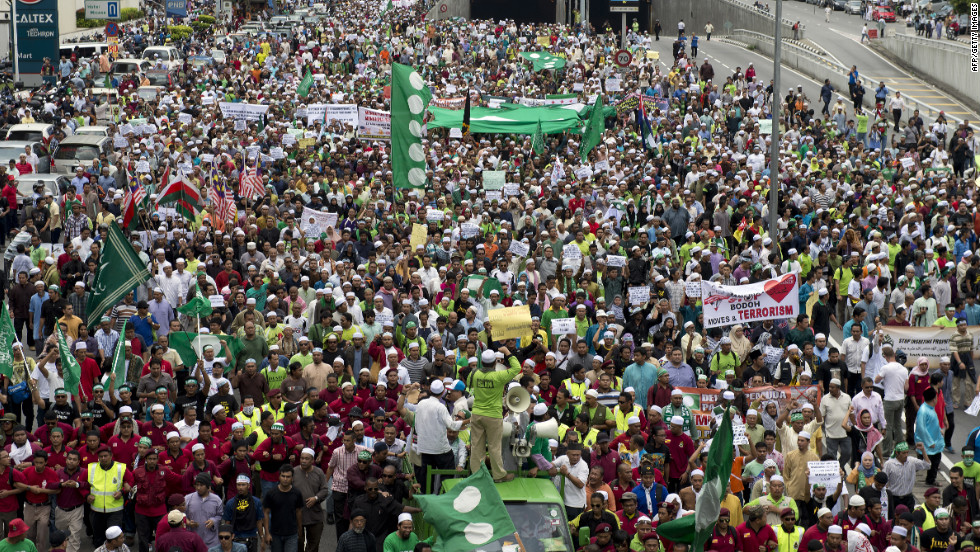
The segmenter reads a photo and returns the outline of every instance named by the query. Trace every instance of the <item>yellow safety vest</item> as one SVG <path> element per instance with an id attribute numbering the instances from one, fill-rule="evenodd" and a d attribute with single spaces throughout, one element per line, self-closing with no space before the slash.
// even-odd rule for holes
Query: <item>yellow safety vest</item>
<path id="1" fill-rule="evenodd" d="M 612 410 L 614 410 L 616 426 L 615 433 L 616 436 L 620 435 L 626 432 L 628 428 L 628 419 L 633 416 L 639 417 L 641 410 L 635 403 L 632 411 L 628 413 L 623 413 L 618 406 Z"/>
<path id="2" fill-rule="evenodd" d="M 923 505 L 920 505 L 917 509 L 925 513 L 925 518 L 922 525 L 922 530 L 923 532 L 936 526 L 935 519 L 933 513 L 927 508 Z"/>
<path id="3" fill-rule="evenodd" d="M 274 416 L 274 420 L 277 421 L 281 420 L 284 418 L 286 402 L 282 402 L 278 409 L 273 408 L 270 403 L 265 403 L 260 410 L 272 412 Z"/>
<path id="4" fill-rule="evenodd" d="M 235 419 L 242 423 L 244 426 L 244 436 L 247 437 L 260 425 L 261 413 L 261 409 L 257 408 L 254 408 L 251 416 L 246 415 L 242 410 L 235 415 Z"/>
<path id="5" fill-rule="evenodd" d="M 799 549 L 799 545 L 804 532 L 803 527 L 794 526 L 792 534 L 785 532 L 781 524 L 774 527 L 777 537 L 777 552 L 795 552 Z"/>
<path id="6" fill-rule="evenodd" d="M 579 383 L 574 382 L 570 379 L 563 382 L 572 397 L 574 397 L 580 401 L 584 402 L 585 393 L 589 388 L 589 384 L 585 382 Z"/>
<path id="7" fill-rule="evenodd" d="M 115 512 L 123 509 L 124 501 L 123 497 L 114 498 L 114 493 L 122 491 L 126 466 L 116 461 L 108 470 L 103 470 L 98 462 L 90 464 L 88 471 L 88 482 L 90 486 L 90 492 L 95 498 L 91 506 L 92 511 L 103 513 Z"/>

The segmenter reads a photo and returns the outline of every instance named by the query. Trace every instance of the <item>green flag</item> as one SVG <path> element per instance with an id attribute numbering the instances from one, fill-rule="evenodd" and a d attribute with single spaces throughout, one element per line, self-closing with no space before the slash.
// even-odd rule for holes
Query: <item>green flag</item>
<path id="1" fill-rule="evenodd" d="M 145 265 L 114 221 L 108 225 L 108 233 L 87 304 L 88 324 L 90 329 L 99 323 L 101 317 L 128 293 L 138 286 L 147 282 L 151 276 Z"/>
<path id="2" fill-rule="evenodd" d="M 211 345 L 214 349 L 216 358 L 231 356 L 230 361 L 227 367 L 233 367 L 236 362 L 236 357 L 243 348 L 241 340 L 232 336 L 226 335 L 202 334 L 190 332 L 170 332 L 168 335 L 170 348 L 174 349 L 180 357 L 183 364 L 193 373 L 193 367 L 206 346 Z M 227 352 L 222 347 L 222 342 L 227 346 Z"/>
<path id="3" fill-rule="evenodd" d="M 13 376 L 12 369 L 13 358 L 12 355 L 12 346 L 16 339 L 16 332 L 11 319 L 7 304 L 4 301 L 0 306 L 2 313 L 0 313 L 0 374 L 6 375 L 9 378 Z"/>
<path id="4" fill-rule="evenodd" d="M 125 338 L 124 338 L 127 321 L 124 321 L 117 343 L 114 350 L 112 364 L 112 371 L 116 376 L 115 384 L 116 388 L 126 381 L 127 373 L 125 354 Z"/>
<path id="5" fill-rule="evenodd" d="M 520 56 L 532 62 L 534 71 L 537 72 L 546 69 L 562 69 L 568 61 L 564 58 L 555 56 L 547 52 L 540 52 L 521 52 Z"/>
<path id="6" fill-rule="evenodd" d="M 112 82 L 110 74 L 107 73 L 104 80 L 103 87 L 106 88 L 112 88 Z"/>
<path id="7" fill-rule="evenodd" d="M 382 12 L 382 15 L 386 14 L 386 13 L 391 10 L 395 8 L 394 7 L 392 0 L 388 0 L 388 1 L 385 7 Z"/>
<path id="8" fill-rule="evenodd" d="M 308 68 L 304 77 L 298 87 L 297 92 L 301 97 L 305 98 L 309 96 L 310 90 L 314 82 L 314 80 L 311 72 Z"/>
<path id="9" fill-rule="evenodd" d="M 598 94 L 596 98 L 595 103 L 582 135 L 582 139 L 580 147 L 582 162 L 586 161 L 589 153 L 593 148 L 601 143 L 604 126 L 602 95 Z"/>
<path id="10" fill-rule="evenodd" d="M 733 433 L 731 417 L 726 409 L 721 426 L 711 440 L 704 482 L 701 493 L 696 502 L 694 515 L 684 517 L 661 524 L 657 529 L 657 534 L 671 541 L 691 544 L 691 552 L 703 552 L 705 543 L 711 538 L 715 524 L 720 514 L 721 502 L 726 493 L 726 487 L 729 481 L 734 456 Z"/>
<path id="11" fill-rule="evenodd" d="M 541 155 L 544 153 L 545 149 L 544 137 L 541 122 L 539 119 L 536 130 L 532 138 L 532 148 L 536 155 Z"/>
<path id="12" fill-rule="evenodd" d="M 212 314 L 213 310 L 210 301 L 201 295 L 196 295 L 195 297 L 185 304 L 177 308 L 177 311 L 190 317 L 195 317 L 199 318 L 209 316 Z"/>
<path id="13" fill-rule="evenodd" d="M 485 465 L 479 471 L 463 480 L 447 493 L 439 495 L 415 495 L 423 512 L 425 521 L 432 525 L 439 537 L 436 543 L 435 550 L 462 552 L 474 550 L 501 538 L 514 535 L 516 529 Z"/>
<path id="14" fill-rule="evenodd" d="M 424 188 L 427 182 L 425 150 L 421 143 L 424 132 L 423 126 L 426 109 L 431 98 L 431 92 L 420 74 L 409 66 L 393 63 L 392 68 L 391 107 L 391 142 L 393 177 L 393 183 L 396 188 Z"/>
<path id="15" fill-rule="evenodd" d="M 59 354 L 61 359 L 65 390 L 76 396 L 79 392 L 80 374 L 80 366 L 69 348 L 59 325 L 57 325 Z"/>

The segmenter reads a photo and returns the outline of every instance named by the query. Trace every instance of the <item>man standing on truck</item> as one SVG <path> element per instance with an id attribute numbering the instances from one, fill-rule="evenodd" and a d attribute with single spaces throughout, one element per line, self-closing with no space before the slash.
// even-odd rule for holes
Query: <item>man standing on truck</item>
<path id="1" fill-rule="evenodd" d="M 495 371 L 496 355 L 492 350 L 484 350 L 481 356 L 481 369 L 471 372 L 466 386 L 473 391 L 474 403 L 470 424 L 471 438 L 471 449 L 470 468 L 472 473 L 479 471 L 484 462 L 488 447 L 492 474 L 495 482 L 511 481 L 516 475 L 507 473 L 503 467 L 501 447 L 502 443 L 502 425 L 503 387 L 521 370 L 521 365 L 517 358 L 505 347 L 500 347 L 499 352 L 504 355 L 504 359 L 510 366 L 508 370 Z"/>

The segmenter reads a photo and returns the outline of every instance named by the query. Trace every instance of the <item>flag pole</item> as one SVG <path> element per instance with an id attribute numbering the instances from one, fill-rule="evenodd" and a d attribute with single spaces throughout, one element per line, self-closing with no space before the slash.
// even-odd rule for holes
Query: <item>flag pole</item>
<path id="1" fill-rule="evenodd" d="M 527 552 L 526 548 L 523 543 L 521 538 L 518 533 L 515 530 L 514 535 L 515 539 L 516 539 L 521 552 Z"/>

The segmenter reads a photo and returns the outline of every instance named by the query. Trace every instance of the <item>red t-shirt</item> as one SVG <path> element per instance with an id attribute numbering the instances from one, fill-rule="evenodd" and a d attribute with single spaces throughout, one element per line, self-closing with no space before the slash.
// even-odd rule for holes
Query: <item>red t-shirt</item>
<path id="1" fill-rule="evenodd" d="M 24 482 L 29 486 L 36 486 L 47 489 L 58 489 L 60 484 L 60 479 L 57 474 L 53 469 L 46 467 L 39 473 L 33 466 L 24 470 Z M 33 504 L 43 504 L 48 502 L 48 495 L 41 493 L 33 493 L 28 490 L 25 494 L 26 501 Z"/>
<path id="2" fill-rule="evenodd" d="M 777 537 L 775 532 L 771 526 L 764 524 L 761 529 L 757 532 L 749 526 L 748 521 L 738 526 L 736 530 L 738 537 L 741 541 L 743 551 L 757 551 L 761 545 L 768 550 L 769 548 L 767 544 L 768 541 L 777 542 Z"/>
<path id="3" fill-rule="evenodd" d="M 125 465 L 127 469 L 131 469 L 133 461 L 137 453 L 138 438 L 134 436 L 130 436 L 129 440 L 125 441 L 118 435 L 113 435 L 108 442 L 108 446 L 113 456 L 113 460 L 121 463 Z"/>
<path id="4" fill-rule="evenodd" d="M 355 407 L 361 407 L 363 404 L 363 400 L 359 397 L 355 395 L 350 402 L 345 402 L 343 398 L 339 398 L 328 405 L 332 412 L 338 414 L 343 422 L 346 422 L 350 411 Z"/>
<path id="5" fill-rule="evenodd" d="M 92 387 L 95 381 L 99 381 L 102 375 L 100 370 L 96 361 L 90 358 L 85 358 L 82 362 L 80 367 L 81 371 L 79 387 L 79 393 L 84 403 L 93 399 Z"/>
<path id="6" fill-rule="evenodd" d="M 0 473 L 0 491 L 5 490 L 15 490 L 16 483 L 25 483 L 24 473 L 9 466 L 7 469 Z M 0 512 L 5 513 L 16 512 L 19 506 L 17 495 L 11 495 L 0 499 Z"/>

